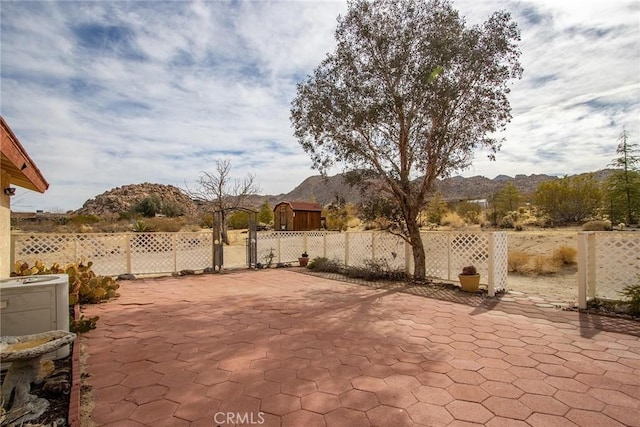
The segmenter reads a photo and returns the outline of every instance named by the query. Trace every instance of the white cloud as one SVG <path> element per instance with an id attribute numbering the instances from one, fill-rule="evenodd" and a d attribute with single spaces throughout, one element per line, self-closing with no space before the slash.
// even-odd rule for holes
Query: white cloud
<path id="1" fill-rule="evenodd" d="M 293 137 L 288 112 L 297 82 L 310 73 L 334 46 L 335 17 L 346 12 L 346 1 L 311 1 L 227 2 L 207 1 L 122 2 L 118 1 L 84 2 L 44 1 L 3 3 L 1 30 L 2 113 L 52 186 L 43 196 L 23 189 L 13 200 L 14 209 L 77 209 L 86 200 L 117 186 L 147 181 L 183 186 L 195 180 L 201 170 L 211 170 L 216 158 L 231 158 L 235 176 L 253 173 L 265 193 L 288 192 L 311 173 L 311 162 Z M 513 85 L 511 100 L 514 118 L 504 134 L 506 140 L 496 162 L 488 162 L 481 151 L 466 175 L 481 174 L 491 177 L 499 174 L 572 173 L 604 168 L 614 155 L 617 138 L 624 125 L 635 140 L 640 136 L 639 11 L 637 1 L 583 2 L 544 0 L 529 1 L 463 0 L 454 2 L 471 25 L 483 22 L 494 10 L 508 9 L 521 27 L 524 77 Z"/>

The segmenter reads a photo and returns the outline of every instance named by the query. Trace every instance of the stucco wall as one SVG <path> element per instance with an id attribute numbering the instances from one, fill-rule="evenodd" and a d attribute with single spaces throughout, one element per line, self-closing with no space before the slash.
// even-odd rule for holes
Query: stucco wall
<path id="1" fill-rule="evenodd" d="M 9 187 L 9 174 L 0 171 L 0 278 L 4 278 L 9 277 L 11 268 L 10 267 L 10 203 L 10 197 L 4 194 L 3 189 Z"/>

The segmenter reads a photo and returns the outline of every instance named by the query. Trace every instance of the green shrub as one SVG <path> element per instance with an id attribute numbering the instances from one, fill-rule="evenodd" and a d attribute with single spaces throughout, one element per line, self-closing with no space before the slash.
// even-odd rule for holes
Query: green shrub
<path id="1" fill-rule="evenodd" d="M 640 285 L 629 285 L 624 287 L 622 292 L 619 292 L 624 296 L 625 296 L 629 305 L 629 314 L 633 316 L 640 316 Z"/>
<path id="2" fill-rule="evenodd" d="M 595 221 L 590 221 L 583 224 L 582 229 L 584 231 L 609 231 L 612 229 L 610 221 L 603 221 L 597 220 Z"/>

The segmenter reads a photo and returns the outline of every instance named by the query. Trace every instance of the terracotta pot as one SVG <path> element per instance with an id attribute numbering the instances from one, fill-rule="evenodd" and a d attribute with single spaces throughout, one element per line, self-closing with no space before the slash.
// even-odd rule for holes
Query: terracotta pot
<path id="1" fill-rule="evenodd" d="M 302 268 L 303 267 L 307 266 L 309 258 L 307 257 L 300 257 L 298 258 L 299 262 L 299 264 Z"/>
<path id="2" fill-rule="evenodd" d="M 474 275 L 459 275 L 459 280 L 463 291 L 470 292 L 477 292 L 479 288 L 480 278 L 480 274 Z"/>

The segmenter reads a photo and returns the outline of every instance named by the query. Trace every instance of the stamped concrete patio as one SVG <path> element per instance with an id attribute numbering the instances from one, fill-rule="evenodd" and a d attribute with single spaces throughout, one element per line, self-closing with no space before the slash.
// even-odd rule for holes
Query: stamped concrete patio
<path id="1" fill-rule="evenodd" d="M 144 280 L 122 283 L 120 299 L 87 308 L 85 316 L 100 315 L 97 329 L 82 336 L 83 352 L 88 356 L 86 369 L 95 404 L 91 419 L 98 425 L 129 426 L 214 426 L 218 425 L 321 426 L 483 425 L 494 426 L 597 426 L 640 425 L 640 345 L 637 322 L 614 321 L 550 308 L 519 298 L 481 300 L 456 296 L 454 302 L 408 294 L 398 289 L 377 289 L 281 269 Z"/>

